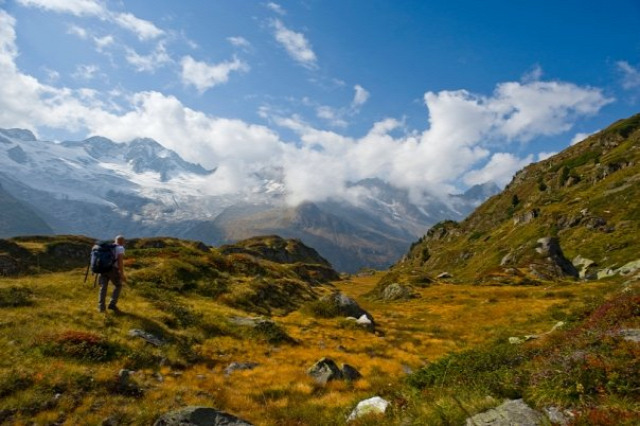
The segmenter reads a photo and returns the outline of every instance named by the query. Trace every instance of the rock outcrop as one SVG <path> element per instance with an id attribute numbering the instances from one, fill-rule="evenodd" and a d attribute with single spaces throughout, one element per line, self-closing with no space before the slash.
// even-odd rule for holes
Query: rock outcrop
<path id="1" fill-rule="evenodd" d="M 153 426 L 252 426 L 252 424 L 227 413 L 209 407 L 191 406 L 185 408 L 167 413 L 158 418 Z"/>
<path id="2" fill-rule="evenodd" d="M 530 408 L 522 399 L 516 400 L 508 400 L 501 405 L 495 408 L 466 419 L 466 426 L 510 426 L 514 425 L 525 426 L 539 426 L 548 424 L 546 417 L 541 413 Z"/>

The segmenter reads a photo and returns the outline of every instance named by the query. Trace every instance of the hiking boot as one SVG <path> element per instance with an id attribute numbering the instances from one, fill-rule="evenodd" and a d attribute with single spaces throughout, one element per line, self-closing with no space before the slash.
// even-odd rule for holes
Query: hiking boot
<path id="1" fill-rule="evenodd" d="M 103 306 L 99 306 L 98 309 L 99 312 L 101 313 L 105 312 L 106 308 Z"/>
<path id="2" fill-rule="evenodd" d="M 108 308 L 108 309 L 113 311 L 118 314 L 122 313 L 122 312 L 117 306 L 113 305 L 109 305 Z"/>

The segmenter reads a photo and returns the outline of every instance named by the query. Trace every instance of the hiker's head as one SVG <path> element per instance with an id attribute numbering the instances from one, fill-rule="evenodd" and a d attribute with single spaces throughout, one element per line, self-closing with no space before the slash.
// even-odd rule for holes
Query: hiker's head
<path id="1" fill-rule="evenodd" d="M 119 245 L 123 245 L 125 242 L 125 238 L 121 235 L 119 235 L 115 237 L 115 243 Z"/>

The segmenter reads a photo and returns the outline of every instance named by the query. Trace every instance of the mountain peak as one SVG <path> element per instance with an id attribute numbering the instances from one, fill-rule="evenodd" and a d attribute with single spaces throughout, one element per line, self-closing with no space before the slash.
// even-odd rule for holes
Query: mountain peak
<path id="1" fill-rule="evenodd" d="M 4 136 L 26 142 L 36 141 L 37 139 L 35 135 L 30 130 L 24 129 L 14 128 L 9 129 L 0 129 L 0 134 L 3 134 Z"/>

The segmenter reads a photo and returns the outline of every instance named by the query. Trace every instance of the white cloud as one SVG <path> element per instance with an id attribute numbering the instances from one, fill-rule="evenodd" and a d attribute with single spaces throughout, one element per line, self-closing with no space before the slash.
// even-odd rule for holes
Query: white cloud
<path id="1" fill-rule="evenodd" d="M 529 164 L 534 160 L 532 154 L 524 158 L 519 158 L 509 153 L 495 153 L 484 167 L 478 170 L 473 170 L 465 174 L 464 181 L 470 185 L 480 184 L 492 181 L 501 186 L 506 185 L 512 178 L 517 171 Z"/>
<path id="2" fill-rule="evenodd" d="M 317 117 L 327 121 L 331 126 L 336 127 L 347 127 L 348 123 L 342 118 L 341 112 L 334 109 L 328 106 L 320 106 L 316 108 L 316 113 Z"/>
<path id="3" fill-rule="evenodd" d="M 352 106 L 353 108 L 357 108 L 363 105 L 369 99 L 370 93 L 360 85 L 355 85 L 354 88 L 355 92 L 354 97 L 352 102 Z"/>
<path id="4" fill-rule="evenodd" d="M 523 75 L 522 80 L 524 83 L 528 83 L 536 81 L 538 81 L 542 78 L 543 72 L 542 67 L 541 69 L 540 65 L 536 64 L 532 69 Z"/>
<path id="5" fill-rule="evenodd" d="M 251 47 L 251 43 L 247 40 L 244 38 L 240 36 L 235 36 L 233 37 L 229 37 L 226 39 L 230 42 L 229 43 L 236 47 L 247 49 Z"/>
<path id="6" fill-rule="evenodd" d="M 34 7 L 50 11 L 61 13 L 68 13 L 77 16 L 98 16 L 105 15 L 107 11 L 102 4 L 102 3 L 96 0 L 17 0 L 21 5 L 29 7 Z"/>
<path id="7" fill-rule="evenodd" d="M 173 61 L 166 51 L 165 47 L 162 43 L 158 43 L 153 51 L 148 55 L 141 55 L 132 49 L 127 47 L 126 50 L 126 61 L 130 64 L 139 72 L 151 72 Z"/>
<path id="8" fill-rule="evenodd" d="M 94 37 L 94 42 L 99 52 L 103 50 L 107 47 L 113 45 L 115 41 L 113 36 L 109 35 L 101 37 Z"/>
<path id="9" fill-rule="evenodd" d="M 129 13 L 119 13 L 117 14 L 110 14 L 110 20 L 111 20 L 123 28 L 134 32 L 140 40 L 145 40 L 154 39 L 164 34 L 164 31 L 156 27 L 153 23 L 139 18 Z"/>
<path id="10" fill-rule="evenodd" d="M 80 17 L 95 17 L 104 21 L 112 22 L 119 26 L 136 34 L 140 40 L 147 40 L 156 38 L 164 34 L 164 31 L 156 27 L 153 23 L 139 18 L 129 13 L 115 13 L 106 8 L 101 1 L 95 0 L 17 0 L 22 5 L 28 7 L 34 7 L 53 12 L 61 13 L 65 13 Z"/>
<path id="11" fill-rule="evenodd" d="M 539 152 L 537 156 L 537 161 L 542 161 L 547 159 L 557 154 L 557 152 Z"/>
<path id="12" fill-rule="evenodd" d="M 280 20 L 274 19 L 271 23 L 275 32 L 274 34 L 276 39 L 285 49 L 292 59 L 307 68 L 315 68 L 317 65 L 317 58 L 309 42 L 304 35 L 286 28 Z"/>
<path id="13" fill-rule="evenodd" d="M 87 89 L 75 90 L 47 85 L 20 71 L 15 64 L 18 56 L 14 18 L 0 9 L 0 127 L 24 127 L 35 131 L 44 127 L 102 135 L 122 142 L 137 137 L 151 137 L 188 159 L 209 168 L 218 167 L 218 171 L 202 187 L 216 193 L 239 190 L 252 182 L 251 174 L 268 165 L 283 167 L 290 203 L 349 195 L 348 182 L 377 177 L 408 191 L 414 199 L 420 199 L 426 189 L 444 194 L 453 192 L 460 181 L 470 184 L 493 180 L 503 183 L 534 157 L 519 158 L 508 152 L 512 144 L 521 145 L 535 137 L 562 133 L 570 129 L 576 119 L 594 114 L 610 101 L 597 89 L 560 82 L 501 83 L 491 95 L 481 95 L 462 90 L 425 93 L 424 99 L 428 114 L 428 125 L 421 131 L 404 131 L 401 121 L 389 118 L 374 123 L 368 133 L 358 138 L 312 127 L 297 116 L 276 116 L 268 108 L 260 112 L 274 123 L 295 133 L 294 143 L 284 143 L 274 129 L 237 120 L 211 116 L 185 106 L 178 98 L 153 91 L 133 93 L 101 93 Z M 201 91 L 228 80 L 230 72 L 246 67 L 239 59 L 212 65 L 186 57 L 182 60 L 184 80 Z M 332 110 L 319 111 L 329 117 Z"/>
<path id="14" fill-rule="evenodd" d="M 572 139 L 570 143 L 570 145 L 574 145 L 582 141 L 596 132 L 592 132 L 594 133 L 577 133 Z"/>
<path id="15" fill-rule="evenodd" d="M 190 56 L 186 56 L 181 60 L 182 70 L 182 80 L 184 84 L 194 86 L 201 93 L 217 85 L 225 83 L 229 80 L 229 75 L 235 71 L 248 71 L 249 67 L 246 63 L 234 57 L 233 61 L 227 61 L 212 65 L 204 62 L 197 61 Z"/>
<path id="16" fill-rule="evenodd" d="M 71 75 L 75 78 L 85 80 L 89 80 L 93 79 L 100 70 L 98 66 L 94 64 L 81 64 L 76 67 L 76 71 Z"/>
<path id="17" fill-rule="evenodd" d="M 71 25 L 68 30 L 67 32 L 80 38 L 81 39 L 87 39 L 88 37 L 88 32 L 83 28 L 79 26 L 75 25 Z"/>
<path id="18" fill-rule="evenodd" d="M 628 90 L 633 89 L 640 87 L 640 70 L 634 67 L 625 61 L 620 61 L 616 63 L 619 70 L 622 72 L 623 76 L 622 84 L 623 88 Z"/>
<path id="19" fill-rule="evenodd" d="M 274 12 L 280 15 L 286 15 L 286 12 L 282 6 L 278 4 L 273 2 L 270 2 L 266 4 L 266 7 L 273 11 Z"/>

